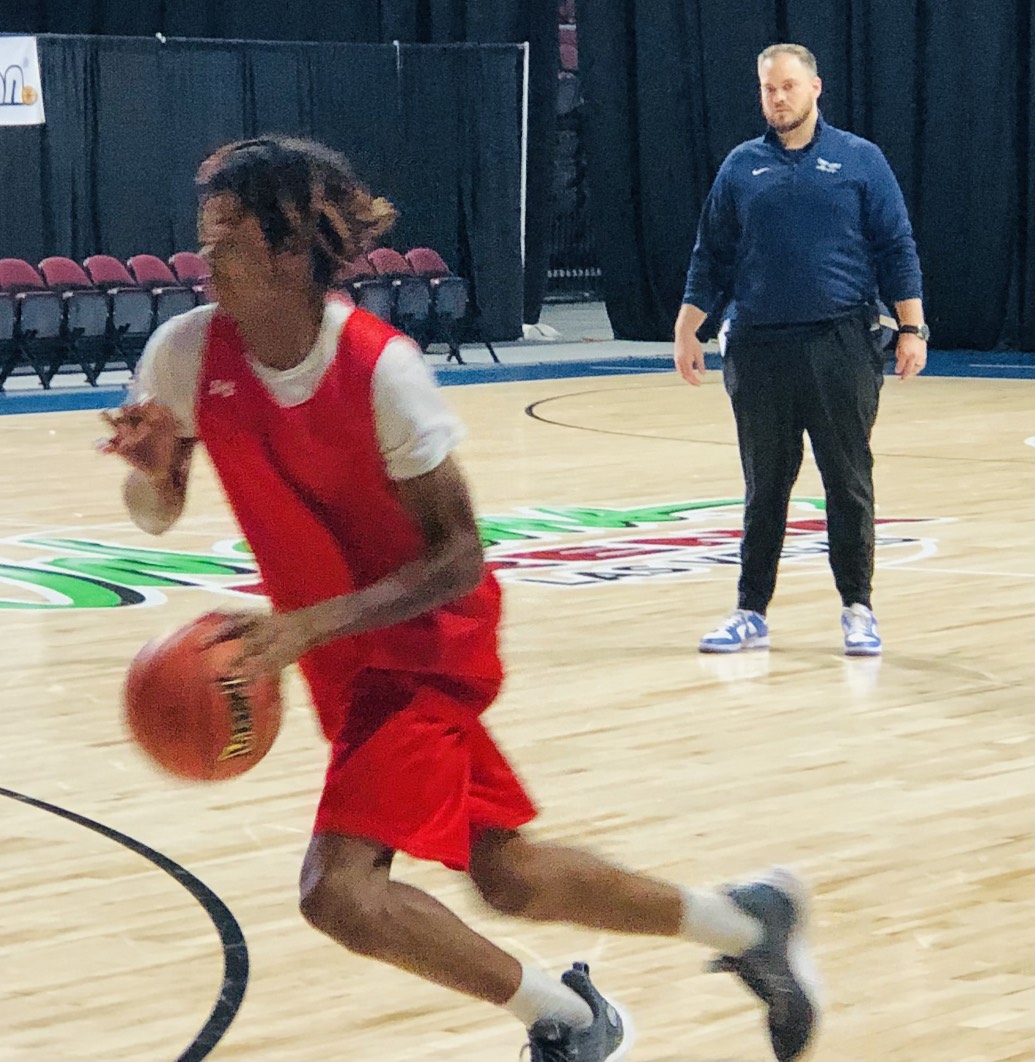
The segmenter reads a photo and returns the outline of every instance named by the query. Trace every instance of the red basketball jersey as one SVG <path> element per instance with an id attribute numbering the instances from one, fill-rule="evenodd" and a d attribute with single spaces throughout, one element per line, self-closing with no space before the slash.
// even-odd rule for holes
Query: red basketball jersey
<path id="1" fill-rule="evenodd" d="M 278 404 L 252 370 L 234 320 L 217 312 L 209 329 L 196 400 L 199 437 L 207 448 L 240 527 L 254 553 L 270 600 L 278 611 L 291 611 L 368 586 L 417 558 L 425 546 L 419 527 L 402 506 L 379 449 L 372 400 L 372 374 L 386 344 L 401 334 L 372 315 L 357 309 L 350 314 L 340 334 L 336 354 L 311 399 L 289 408 Z M 394 627 L 328 643 L 308 653 L 300 663 L 328 738 L 333 738 L 342 727 L 353 676 L 366 667 L 500 682 L 503 675 L 496 645 L 501 591 L 488 570 L 478 589 L 463 598 Z"/>

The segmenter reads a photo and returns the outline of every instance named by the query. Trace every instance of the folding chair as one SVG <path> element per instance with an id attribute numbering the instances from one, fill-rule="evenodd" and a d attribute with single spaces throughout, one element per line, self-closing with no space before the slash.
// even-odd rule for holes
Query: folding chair
<path id="1" fill-rule="evenodd" d="M 64 359 L 65 341 L 62 331 L 63 307 L 61 297 L 57 292 L 48 290 L 46 283 L 31 264 L 21 259 L 0 258 L 0 291 L 9 307 L 2 313 L 5 319 L 13 317 L 11 340 L 7 343 L 0 364 L 0 391 L 22 359 L 33 370 L 45 389 L 49 388 L 52 379 Z"/>
<path id="2" fill-rule="evenodd" d="M 168 265 L 154 254 L 139 254 L 128 259 L 126 264 L 130 273 L 139 287 L 147 289 L 151 292 L 154 309 L 154 327 L 158 327 L 172 317 L 193 309 L 196 304 L 195 294 L 192 288 L 180 284 Z"/>
<path id="3" fill-rule="evenodd" d="M 428 278 L 422 275 L 417 275 L 408 260 L 397 251 L 387 248 L 379 248 L 368 252 L 367 258 L 377 274 L 390 282 L 394 291 L 392 321 L 400 330 L 413 337 L 423 348 L 428 330 L 432 298 Z"/>
<path id="4" fill-rule="evenodd" d="M 395 291 L 389 279 L 378 275 L 375 269 L 365 255 L 361 255 L 341 268 L 335 278 L 335 286 L 346 292 L 356 305 L 390 323 L 393 314 Z"/>
<path id="5" fill-rule="evenodd" d="M 105 367 L 110 349 L 110 306 L 106 294 L 95 286 L 79 264 L 67 257 L 51 256 L 39 262 L 39 270 L 49 289 L 58 293 L 62 297 L 63 311 L 63 333 L 69 358 L 80 367 L 91 385 L 96 385 L 98 377 Z"/>
<path id="6" fill-rule="evenodd" d="M 168 263 L 178 283 L 194 292 L 195 304 L 199 305 L 213 301 L 211 286 L 211 270 L 207 261 L 200 254 L 184 251 L 172 254 Z"/>
<path id="7" fill-rule="evenodd" d="M 111 255 L 94 255 L 84 261 L 84 270 L 96 286 L 104 292 L 109 302 L 109 319 L 111 324 L 108 355 L 109 361 L 118 357 L 132 372 L 154 325 L 152 297 L 149 290 L 139 287 L 122 262 Z"/>
<path id="8" fill-rule="evenodd" d="M 428 343 L 445 343 L 449 349 L 447 360 L 454 360 L 460 364 L 464 363 L 459 347 L 462 330 L 468 315 L 469 299 L 468 286 L 465 279 L 453 273 L 439 253 L 430 247 L 418 247 L 408 251 L 404 256 L 414 271 L 428 281 L 432 298 L 429 318 Z M 479 336 L 479 341 L 484 344 L 495 362 L 500 360 L 491 344 Z"/>

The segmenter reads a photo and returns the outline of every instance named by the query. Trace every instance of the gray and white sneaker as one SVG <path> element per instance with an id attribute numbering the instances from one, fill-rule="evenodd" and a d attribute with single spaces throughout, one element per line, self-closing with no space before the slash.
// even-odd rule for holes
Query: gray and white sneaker
<path id="1" fill-rule="evenodd" d="M 768 1008 L 768 1031 L 777 1062 L 792 1062 L 804 1058 L 813 1043 L 819 1018 L 818 981 L 805 945 L 804 934 L 808 910 L 807 887 L 793 873 L 783 868 L 774 868 L 763 879 L 727 888 L 726 893 L 737 906 L 760 922 L 764 931 L 762 941 L 739 956 L 723 955 L 709 965 L 713 971 L 734 973 Z"/>
<path id="2" fill-rule="evenodd" d="M 618 1062 L 626 1057 L 632 1043 L 632 1036 L 628 1021 L 614 1004 L 605 999 L 590 981 L 588 964 L 574 963 L 571 970 L 562 975 L 561 981 L 586 1001 L 593 1013 L 593 1022 L 587 1029 L 576 1030 L 565 1023 L 553 1020 L 540 1020 L 529 1031 L 529 1062 Z"/>

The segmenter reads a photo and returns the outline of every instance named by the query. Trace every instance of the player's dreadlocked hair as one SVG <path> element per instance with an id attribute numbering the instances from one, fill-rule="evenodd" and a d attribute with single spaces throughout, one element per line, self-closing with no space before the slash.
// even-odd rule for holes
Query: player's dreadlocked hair
<path id="1" fill-rule="evenodd" d="M 326 290 L 340 266 L 366 251 L 394 222 L 398 213 L 388 200 L 374 197 L 355 177 L 345 157 L 318 142 L 279 136 L 270 136 L 228 144 L 214 152 L 199 168 L 196 180 L 200 199 L 228 192 L 239 198 L 245 210 L 257 218 L 272 251 L 309 251 L 315 284 Z"/>

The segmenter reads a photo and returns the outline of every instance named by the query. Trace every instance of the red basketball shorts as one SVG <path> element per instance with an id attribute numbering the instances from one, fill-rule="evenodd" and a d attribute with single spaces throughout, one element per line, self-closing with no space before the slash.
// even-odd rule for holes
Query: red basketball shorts
<path id="1" fill-rule="evenodd" d="M 438 861 L 457 871 L 468 869 L 472 842 L 486 829 L 515 829 L 536 817 L 535 805 L 478 717 L 498 694 L 498 682 L 369 669 L 355 678 L 344 726 L 332 745 L 330 761 L 314 827 L 316 833 L 330 832 L 369 839 L 423 860 Z"/>

